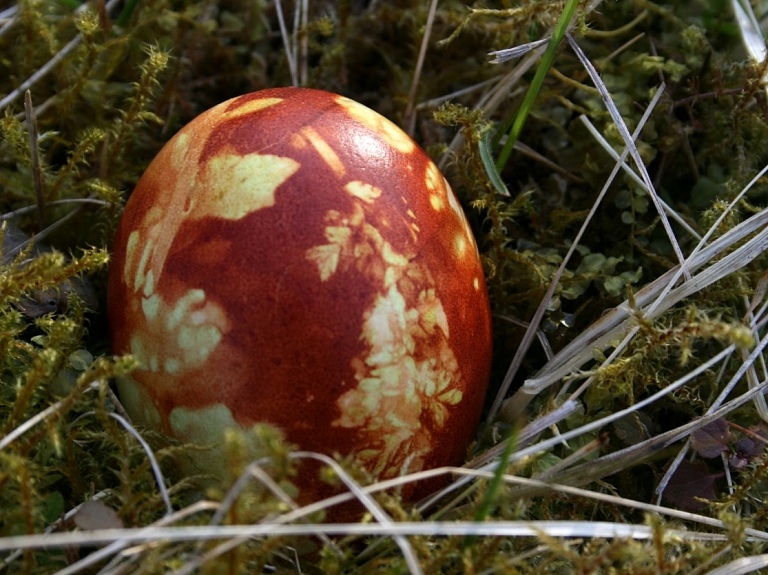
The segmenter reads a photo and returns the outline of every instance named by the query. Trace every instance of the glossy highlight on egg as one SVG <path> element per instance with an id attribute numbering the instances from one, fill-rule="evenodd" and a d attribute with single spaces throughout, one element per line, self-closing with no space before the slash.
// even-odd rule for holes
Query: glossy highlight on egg
<path id="1" fill-rule="evenodd" d="M 283 88 L 260 91 L 229 100 L 198 116 L 167 143 L 147 169 L 127 203 L 115 240 L 109 274 L 109 321 L 114 354 L 133 354 L 142 366 L 117 384 L 122 402 L 136 423 L 167 433 L 181 441 L 207 445 L 221 442 L 225 428 L 268 422 L 283 430 L 287 440 L 304 450 L 352 456 L 375 477 L 384 479 L 439 466 L 461 464 L 478 425 L 487 388 L 491 355 L 490 308 L 481 264 L 471 229 L 446 179 L 426 154 L 398 127 L 372 110 L 341 96 L 313 89 Z M 314 471 L 294 479 L 305 502 L 329 492 Z M 216 473 L 223 463 L 220 451 L 196 452 L 192 471 Z M 421 495 L 419 487 L 406 488 L 405 498 Z"/>

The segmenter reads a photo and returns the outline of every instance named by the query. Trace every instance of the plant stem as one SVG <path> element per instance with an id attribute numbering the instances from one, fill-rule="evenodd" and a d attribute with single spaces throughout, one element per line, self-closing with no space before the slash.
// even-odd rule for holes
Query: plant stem
<path id="1" fill-rule="evenodd" d="M 574 14 L 579 0 L 568 0 L 561 16 L 555 27 L 549 43 L 527 92 L 525 98 L 508 134 L 507 139 L 497 161 L 496 165 L 499 172 L 503 170 L 511 154 L 515 143 L 518 139 L 524 124 L 543 83 L 544 79 L 550 68 L 554 59 L 555 52 L 559 46 L 567 31 L 568 26 Z"/>

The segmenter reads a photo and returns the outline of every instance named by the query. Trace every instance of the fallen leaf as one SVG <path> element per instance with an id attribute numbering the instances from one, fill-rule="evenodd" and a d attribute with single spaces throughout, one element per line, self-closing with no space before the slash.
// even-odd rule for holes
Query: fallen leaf
<path id="1" fill-rule="evenodd" d="M 712 422 L 695 431 L 691 434 L 691 447 L 701 456 L 707 458 L 712 458 L 716 457 L 728 449 L 728 444 L 733 441 L 729 426 L 726 420 L 720 418 Z"/>
<path id="2" fill-rule="evenodd" d="M 84 530 L 111 529 L 116 529 L 123 528 L 123 522 L 115 511 L 100 501 L 86 501 L 80 508 L 74 516 L 74 521 L 77 526 Z"/>
<path id="3" fill-rule="evenodd" d="M 725 472 L 710 473 L 705 462 L 701 460 L 694 463 L 683 460 L 671 478 L 664 493 L 664 497 L 667 501 L 684 510 L 693 511 L 699 510 L 707 505 L 706 501 L 701 501 L 700 499 L 709 501 L 714 500 L 716 496 L 714 488 L 715 481 L 723 476 Z"/>

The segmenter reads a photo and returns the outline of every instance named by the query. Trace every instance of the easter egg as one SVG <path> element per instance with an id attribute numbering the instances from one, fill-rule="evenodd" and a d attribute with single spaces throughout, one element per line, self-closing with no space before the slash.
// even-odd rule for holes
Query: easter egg
<path id="1" fill-rule="evenodd" d="M 491 327 L 489 301 L 477 248 L 468 222 L 448 182 L 424 151 L 398 127 L 372 110 L 345 97 L 314 89 L 280 88 L 239 96 L 208 110 L 177 132 L 149 165 L 129 199 L 114 240 L 108 283 L 108 310 L 113 353 L 134 355 L 141 366 L 118 382 L 119 397 L 136 424 L 161 431 L 185 443 L 218 445 L 229 427 L 247 429 L 259 422 L 272 424 L 302 450 L 352 457 L 374 477 L 384 479 L 439 466 L 461 464 L 478 425 L 486 392 L 491 360 Z M 302 472 L 294 480 L 304 502 L 329 493 L 316 472 Z M 217 474 L 224 456 L 215 448 L 194 453 L 192 471 Z M 403 491 L 407 499 L 424 494 L 417 485 Z"/>

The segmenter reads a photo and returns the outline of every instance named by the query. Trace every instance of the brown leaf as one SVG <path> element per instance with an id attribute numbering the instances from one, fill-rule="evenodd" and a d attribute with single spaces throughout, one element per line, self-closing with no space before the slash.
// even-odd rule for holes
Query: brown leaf
<path id="1" fill-rule="evenodd" d="M 733 441 L 729 426 L 726 420 L 720 418 L 691 433 L 691 445 L 696 452 L 701 456 L 707 458 L 713 458 L 718 456 L 724 451 L 728 449 L 728 444 Z"/>
<path id="2" fill-rule="evenodd" d="M 684 510 L 696 511 L 706 506 L 707 502 L 698 499 L 712 500 L 716 498 L 714 487 L 715 481 L 724 475 L 724 472 L 710 473 L 705 462 L 701 460 L 694 463 L 683 460 L 671 478 L 664 493 L 664 498 L 674 505 Z"/>

